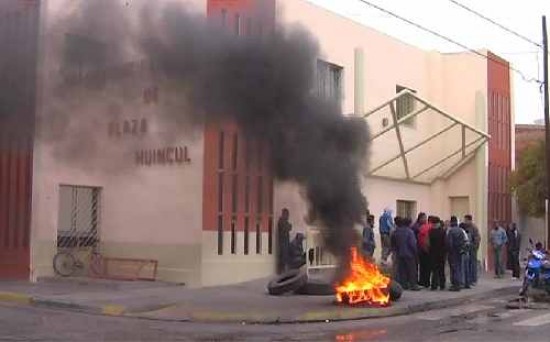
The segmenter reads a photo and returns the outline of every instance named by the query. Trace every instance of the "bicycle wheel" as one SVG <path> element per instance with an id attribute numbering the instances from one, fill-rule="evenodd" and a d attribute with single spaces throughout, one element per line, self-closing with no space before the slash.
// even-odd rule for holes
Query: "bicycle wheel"
<path id="1" fill-rule="evenodd" d="M 75 271 L 77 267 L 77 262 L 75 258 L 71 253 L 65 252 L 60 252 L 55 255 L 53 260 L 53 264 L 54 270 L 58 275 L 65 277 L 72 275 Z"/>

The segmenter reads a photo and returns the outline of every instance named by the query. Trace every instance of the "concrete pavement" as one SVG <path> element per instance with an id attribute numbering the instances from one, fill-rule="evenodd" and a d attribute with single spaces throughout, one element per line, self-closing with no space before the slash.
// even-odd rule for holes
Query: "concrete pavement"
<path id="1" fill-rule="evenodd" d="M 228 286 L 192 289 L 176 285 L 157 282 L 128 282 L 87 279 L 49 279 L 37 283 L 17 282 L 0 282 L 0 302 L 14 302 L 43 307 L 50 307 L 117 316 L 123 315 L 156 320 L 205 322 L 274 323 L 321 322 L 395 316 L 448 307 L 497 296 L 517 293 L 521 282 L 504 279 L 494 279 L 485 276 L 474 289 L 457 292 L 424 290 L 419 292 L 406 291 L 401 299 L 387 308 L 349 307 L 334 305 L 332 296 L 305 296 L 291 295 L 275 297 L 266 294 L 266 279 Z"/>
<path id="2" fill-rule="evenodd" d="M 401 316 L 375 319 L 303 324 L 233 324 L 201 323 L 135 319 L 123 316 L 115 317 L 64 310 L 58 310 L 14 304 L 0 304 L 0 328 L 2 341 L 145 341 L 292 341 L 296 342 L 307 341 L 417 341 L 422 342 L 461 341 L 519 341 L 548 342 L 548 333 L 550 325 L 550 318 L 546 310 L 507 310 L 505 306 L 509 297 L 500 297 L 448 308 Z"/>

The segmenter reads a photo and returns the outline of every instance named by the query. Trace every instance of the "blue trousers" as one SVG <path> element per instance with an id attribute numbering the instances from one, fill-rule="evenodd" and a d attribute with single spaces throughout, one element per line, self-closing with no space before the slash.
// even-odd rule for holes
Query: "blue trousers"
<path id="1" fill-rule="evenodd" d="M 470 254 L 470 263 L 469 261 L 471 279 L 471 283 L 475 284 L 478 280 L 478 265 L 477 254 L 477 250 L 473 250 Z"/>
<path id="2" fill-rule="evenodd" d="M 466 254 L 462 254 L 461 258 L 462 262 L 461 273 L 461 283 L 464 287 L 468 287 L 471 285 L 472 281 L 471 259 L 469 253 L 464 253 Z"/>
<path id="3" fill-rule="evenodd" d="M 462 258 L 460 254 L 455 252 L 451 252 L 448 256 L 450 269 L 450 273 L 451 283 L 453 287 L 458 288 L 460 287 L 462 280 Z"/>
<path id="4" fill-rule="evenodd" d="M 495 267 L 494 265 L 495 271 L 495 275 L 498 276 L 503 276 L 505 272 L 504 270 L 504 266 L 502 260 L 502 246 L 494 246 L 494 261 Z"/>

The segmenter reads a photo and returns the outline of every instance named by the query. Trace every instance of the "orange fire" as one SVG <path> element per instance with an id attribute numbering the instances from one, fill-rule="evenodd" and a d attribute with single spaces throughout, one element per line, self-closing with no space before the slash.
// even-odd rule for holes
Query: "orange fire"
<path id="1" fill-rule="evenodd" d="M 336 300 L 340 303 L 354 304 L 363 303 L 385 306 L 389 304 L 389 288 L 390 278 L 383 275 L 375 264 L 368 261 L 358 255 L 357 249 L 354 246 L 351 250 L 350 273 L 340 284 L 336 286 Z"/>

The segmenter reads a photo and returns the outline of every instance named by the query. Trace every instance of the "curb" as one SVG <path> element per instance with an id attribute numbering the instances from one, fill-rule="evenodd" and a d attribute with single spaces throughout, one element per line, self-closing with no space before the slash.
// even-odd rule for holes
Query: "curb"
<path id="1" fill-rule="evenodd" d="M 167 317 L 152 316 L 150 312 L 171 307 L 175 305 L 160 304 L 131 307 L 115 304 L 90 305 L 61 300 L 36 297 L 21 293 L 0 292 L 0 302 L 5 302 L 29 305 L 38 307 L 76 311 L 93 314 L 112 316 L 125 316 L 150 320 L 204 323 L 229 323 L 252 324 L 290 324 L 356 320 L 363 319 L 384 318 L 452 307 L 478 300 L 514 294 L 517 292 L 517 286 L 509 286 L 468 296 L 414 304 L 384 308 L 356 308 L 352 310 L 335 308 L 325 310 L 307 311 L 294 316 L 290 315 L 285 317 L 278 312 L 227 312 L 221 311 L 195 310 L 179 317 Z"/>
<path id="2" fill-rule="evenodd" d="M 68 310 L 79 311 L 88 313 L 115 316 L 120 316 L 126 313 L 129 313 L 133 311 L 127 309 L 125 306 L 113 304 L 109 304 L 97 306 L 87 305 L 64 301 L 37 297 L 22 293 L 6 292 L 0 292 L 0 303 L 11 303 L 27 305 L 38 307 L 47 308 Z M 134 311 L 138 313 L 138 310 Z"/>
<path id="3" fill-rule="evenodd" d="M 99 305 L 96 306 L 64 301 L 48 299 L 38 298 L 33 298 L 31 305 L 38 307 L 56 309 L 69 310 L 82 312 L 94 314 L 98 314 L 112 316 L 121 316 L 128 312 L 125 306 L 113 304 Z"/>
<path id="4" fill-rule="evenodd" d="M 32 302 L 32 297 L 26 294 L 21 293 L 5 292 L 0 292 L 0 302 L 14 303 L 21 304 L 31 304 Z"/>
<path id="5" fill-rule="evenodd" d="M 329 309 L 325 310 L 310 311 L 294 316 L 283 317 L 278 313 L 252 312 L 195 311 L 175 317 L 165 316 L 153 316 L 150 314 L 133 314 L 128 316 L 150 320 L 207 323 L 229 323 L 252 324 L 288 324 L 311 323 L 356 320 L 393 317 L 428 311 L 458 306 L 467 303 L 483 299 L 483 300 L 517 293 L 517 286 L 510 286 L 459 298 L 452 298 L 443 300 L 421 303 L 398 307 L 378 308 L 356 308 L 352 310 Z"/>

